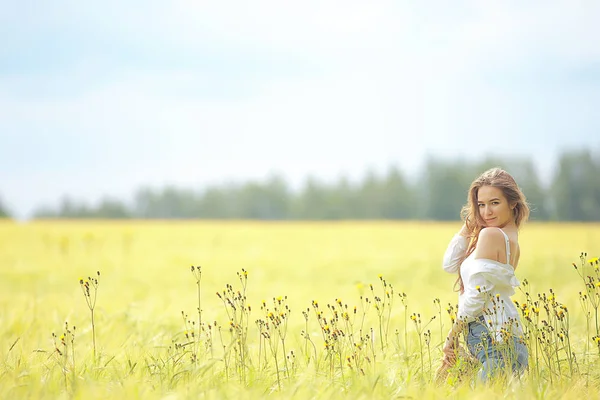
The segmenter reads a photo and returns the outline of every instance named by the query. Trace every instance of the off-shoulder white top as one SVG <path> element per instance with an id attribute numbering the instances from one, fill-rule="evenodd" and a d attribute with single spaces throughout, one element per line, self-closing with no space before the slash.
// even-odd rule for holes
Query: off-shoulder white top
<path id="1" fill-rule="evenodd" d="M 519 286 L 519 282 L 515 275 L 513 267 L 508 263 L 510 259 L 510 246 L 509 237 L 499 228 L 505 238 L 506 244 L 506 257 L 507 263 L 503 263 L 489 259 L 475 259 L 473 252 L 461 263 L 467 249 L 468 244 L 466 238 L 458 234 L 452 238 L 444 255 L 443 264 L 443 269 L 450 273 L 458 272 L 460 265 L 460 273 L 464 286 L 464 293 L 459 294 L 457 318 L 467 323 L 478 319 L 482 316 L 489 328 L 496 332 L 496 340 L 502 340 L 505 332 L 518 336 L 522 336 L 523 332 L 517 308 L 510 298 L 515 292 L 515 288 Z"/>

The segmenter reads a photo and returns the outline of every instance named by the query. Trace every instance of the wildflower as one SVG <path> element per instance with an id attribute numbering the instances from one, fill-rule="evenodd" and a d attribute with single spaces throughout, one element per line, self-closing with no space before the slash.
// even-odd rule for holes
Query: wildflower
<path id="1" fill-rule="evenodd" d="M 479 293 L 481 291 L 481 287 L 478 285 L 477 284 L 476 289 Z"/>
<path id="2" fill-rule="evenodd" d="M 593 258 L 587 261 L 590 263 L 590 265 L 597 264 L 599 263 L 599 259 L 600 258 L 597 257 Z"/>
<path id="3" fill-rule="evenodd" d="M 600 282 L 596 282 L 595 286 L 598 287 L 600 287 Z"/>

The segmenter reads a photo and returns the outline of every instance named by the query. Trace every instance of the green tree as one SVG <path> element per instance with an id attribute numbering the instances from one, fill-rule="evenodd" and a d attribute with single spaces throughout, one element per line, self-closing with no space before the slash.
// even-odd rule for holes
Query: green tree
<path id="1" fill-rule="evenodd" d="M 345 216 L 333 189 L 329 186 L 312 177 L 308 177 L 303 189 L 296 198 L 293 204 L 293 217 L 298 219 L 319 220 L 337 220 L 341 219 Z"/>
<path id="2" fill-rule="evenodd" d="M 460 217 L 460 211 L 462 207 L 467 201 L 468 188 L 471 182 L 476 176 L 473 171 L 473 167 L 461 161 L 453 162 L 434 160 L 432 157 L 427 159 L 422 181 L 423 189 L 419 194 L 420 202 L 425 210 L 421 214 L 423 218 L 437 220 L 458 220 Z"/>
<path id="3" fill-rule="evenodd" d="M 98 206 L 93 212 L 94 218 L 105 219 L 123 219 L 132 217 L 130 213 L 126 206 L 122 202 L 117 199 L 108 198 L 104 198 Z"/>
<path id="4" fill-rule="evenodd" d="M 554 215 L 559 220 L 582 221 L 600 221 L 600 165 L 594 161 L 589 150 L 582 151 L 568 151 L 560 155 L 558 172 L 553 180 L 551 188 L 554 200 Z"/>
<path id="5" fill-rule="evenodd" d="M 289 196 L 288 189 L 283 179 L 277 176 L 272 176 L 265 183 L 255 182 L 251 182 L 244 185 L 240 188 L 236 197 L 238 213 L 237 217 L 248 219 L 275 220 L 287 219 L 289 215 Z"/>
<path id="6" fill-rule="evenodd" d="M 382 183 L 382 197 L 380 201 L 381 211 L 380 216 L 385 219 L 393 219 L 397 220 L 404 219 L 415 219 L 417 210 L 417 199 L 415 195 L 416 188 L 412 188 L 403 174 L 397 167 L 393 166 L 388 171 L 386 178 Z"/>
<path id="7" fill-rule="evenodd" d="M 10 214 L 8 210 L 4 204 L 1 198 L 0 199 L 0 219 L 5 218 L 10 218 Z"/>

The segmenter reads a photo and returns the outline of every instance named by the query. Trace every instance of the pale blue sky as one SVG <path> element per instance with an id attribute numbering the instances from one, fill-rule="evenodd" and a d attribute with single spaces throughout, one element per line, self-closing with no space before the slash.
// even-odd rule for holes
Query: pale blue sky
<path id="1" fill-rule="evenodd" d="M 309 174 L 332 180 L 342 173 L 357 179 L 369 167 L 382 171 L 394 163 L 408 173 L 416 172 L 427 154 L 448 158 L 478 158 L 487 154 L 532 156 L 542 177 L 550 177 L 557 154 L 564 149 L 590 147 L 600 151 L 600 67 L 600 1 L 428 1 L 236 1 L 133 1 L 127 2 L 33 1 L 11 2 L 0 0 L 0 197 L 22 218 L 40 204 L 55 205 L 63 194 L 93 202 L 104 194 L 126 199 L 141 185 L 161 186 L 168 183 L 197 188 L 230 180 L 261 179 L 276 171 L 297 185 Z"/>

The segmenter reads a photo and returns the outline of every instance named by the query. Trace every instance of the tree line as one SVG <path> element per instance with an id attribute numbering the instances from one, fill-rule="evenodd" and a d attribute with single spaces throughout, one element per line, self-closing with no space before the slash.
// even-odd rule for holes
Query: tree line
<path id="1" fill-rule="evenodd" d="M 328 183 L 309 176 L 300 190 L 293 191 L 282 177 L 274 175 L 262 181 L 217 185 L 200 190 L 172 187 L 139 189 L 129 203 L 115 198 L 103 198 L 95 207 L 70 198 L 63 198 L 57 207 L 41 207 L 34 212 L 34 219 L 56 218 L 145 219 L 244 219 L 267 220 L 340 220 L 344 219 L 429 220 L 458 220 L 461 207 L 465 204 L 469 186 L 472 180 L 487 168 L 499 166 L 513 175 L 524 192 L 532 209 L 531 220 L 582 221 L 600 221 L 600 163 L 589 150 L 565 152 L 559 156 L 557 167 L 549 182 L 542 183 L 530 158 L 504 159 L 493 157 L 477 162 L 428 158 L 421 172 L 410 178 L 397 167 L 392 166 L 384 173 L 369 171 L 357 183 L 341 176 L 337 181 Z"/>

